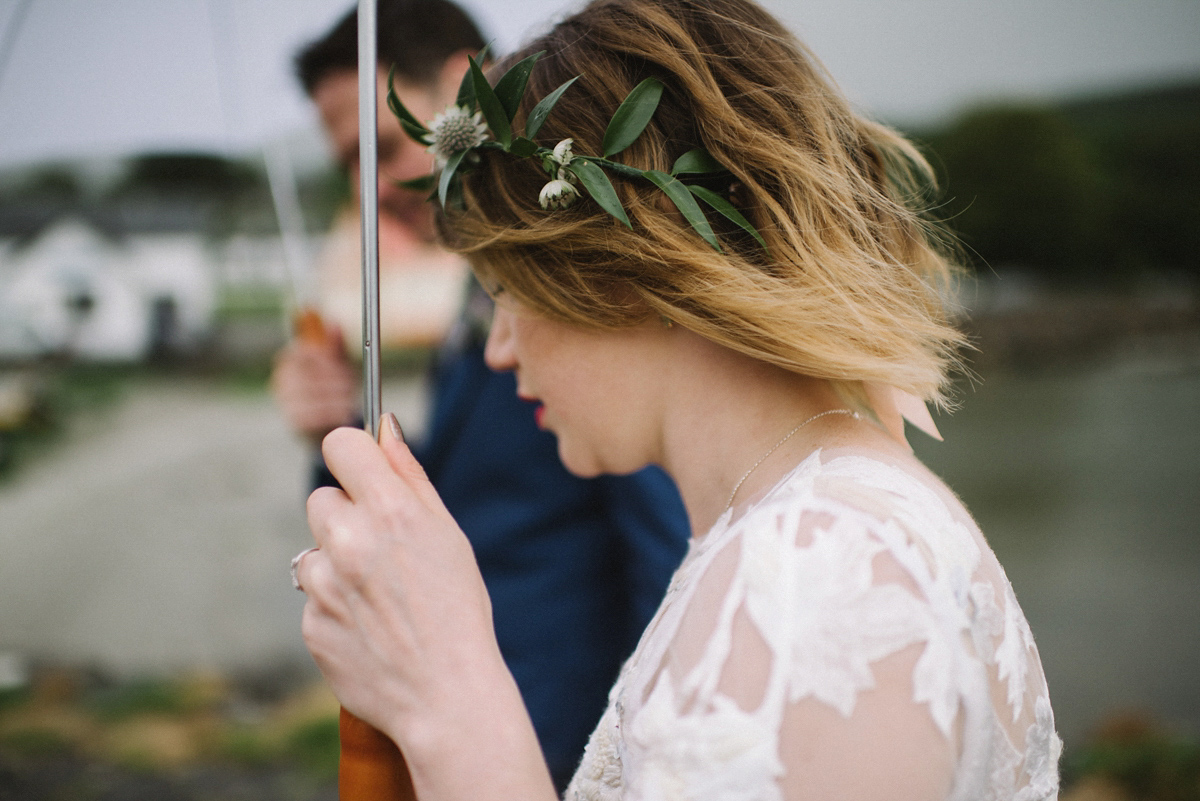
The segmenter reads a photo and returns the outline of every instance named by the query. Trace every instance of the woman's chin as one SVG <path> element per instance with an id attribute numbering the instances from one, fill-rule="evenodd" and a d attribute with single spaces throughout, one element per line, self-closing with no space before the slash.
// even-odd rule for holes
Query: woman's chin
<path id="1" fill-rule="evenodd" d="M 612 472 L 603 462 L 593 450 L 578 447 L 578 443 L 573 443 L 556 434 L 558 441 L 558 452 L 559 458 L 566 470 L 576 477 L 588 479 Z"/>
<path id="2" fill-rule="evenodd" d="M 569 447 L 565 447 L 560 437 L 558 451 L 560 460 L 567 471 L 576 477 L 586 479 L 595 478 L 602 475 L 628 475 L 648 466 L 648 462 L 632 460 L 616 461 L 603 459 L 597 454 L 593 452 L 582 453 Z"/>
<path id="3" fill-rule="evenodd" d="M 559 457 L 567 471 L 576 477 L 586 479 L 595 478 L 607 472 L 593 460 L 585 460 L 571 457 L 560 445 L 559 452 Z"/>

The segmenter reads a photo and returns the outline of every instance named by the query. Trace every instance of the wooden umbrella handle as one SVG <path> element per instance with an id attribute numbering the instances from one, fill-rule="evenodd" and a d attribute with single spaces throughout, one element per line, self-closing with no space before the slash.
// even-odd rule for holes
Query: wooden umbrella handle
<path id="1" fill-rule="evenodd" d="M 383 733 L 354 716 L 343 708 L 340 713 L 339 726 L 341 745 L 339 768 L 339 801 L 417 801 L 406 763 L 398 747 Z"/>

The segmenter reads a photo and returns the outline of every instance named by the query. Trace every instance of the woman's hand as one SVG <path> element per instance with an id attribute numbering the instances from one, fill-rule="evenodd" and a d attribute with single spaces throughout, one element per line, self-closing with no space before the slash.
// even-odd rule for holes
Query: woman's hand
<path id="1" fill-rule="evenodd" d="M 396 740 L 407 760 L 421 798 L 485 798 L 496 789 L 554 795 L 517 688 L 496 646 L 490 603 L 470 545 L 402 440 L 394 416 L 385 415 L 379 445 L 362 430 L 343 428 L 332 431 L 323 442 L 325 461 L 344 489 L 319 488 L 308 499 L 309 522 L 319 549 L 302 558 L 296 572 L 308 599 L 301 625 L 307 646 L 344 707 Z M 495 780 L 509 773 L 513 783 Z"/>
<path id="2" fill-rule="evenodd" d="M 497 668 L 486 660 L 499 658 L 492 631 L 490 603 L 469 544 L 404 443 L 392 433 L 393 416 L 384 419 L 381 446 L 362 430 L 341 428 L 330 433 L 323 442 L 325 461 L 344 489 L 320 488 L 308 498 L 309 523 L 320 550 L 304 557 L 297 572 L 309 599 L 303 618 L 303 633 L 313 656 L 348 710 L 394 737 L 401 720 L 419 716 L 446 679 L 466 670 Z"/>

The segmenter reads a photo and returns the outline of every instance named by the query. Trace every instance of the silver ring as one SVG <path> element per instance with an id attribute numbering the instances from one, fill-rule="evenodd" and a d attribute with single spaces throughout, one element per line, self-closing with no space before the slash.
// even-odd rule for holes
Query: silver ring
<path id="1" fill-rule="evenodd" d="M 291 561 L 290 566 L 290 571 L 291 579 L 294 589 L 304 592 L 297 575 L 297 569 L 299 564 L 304 557 L 310 553 L 319 550 L 319 547 L 311 547 L 296 555 Z"/>

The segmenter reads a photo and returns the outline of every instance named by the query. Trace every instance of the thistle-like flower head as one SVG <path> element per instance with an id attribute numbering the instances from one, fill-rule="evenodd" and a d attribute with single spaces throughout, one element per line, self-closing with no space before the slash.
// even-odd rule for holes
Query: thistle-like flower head
<path id="1" fill-rule="evenodd" d="M 563 209 L 572 205 L 579 196 L 578 190 L 567 180 L 557 179 L 545 184 L 539 195 L 539 202 L 542 208 L 552 210 Z"/>
<path id="2" fill-rule="evenodd" d="M 475 147 L 487 140 L 487 126 L 483 121 L 481 112 L 471 113 L 469 109 L 458 105 L 452 105 L 437 115 L 428 125 L 430 132 L 427 137 L 428 145 L 427 151 L 434 155 L 439 168 L 444 166 L 451 156 L 455 153 Z"/>

